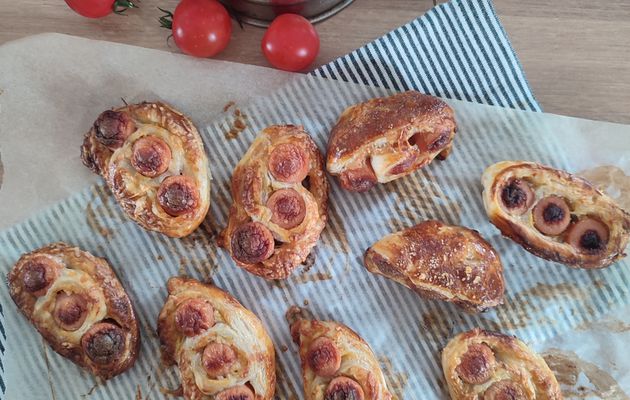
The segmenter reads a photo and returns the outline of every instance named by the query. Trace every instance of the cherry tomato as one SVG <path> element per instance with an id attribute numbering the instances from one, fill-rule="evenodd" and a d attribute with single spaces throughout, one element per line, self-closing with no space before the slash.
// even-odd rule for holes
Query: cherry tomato
<path id="1" fill-rule="evenodd" d="M 105 16 L 109 14 L 113 11 L 113 5 L 116 0 L 65 0 L 68 6 L 77 13 L 85 17 L 92 18 L 100 18 Z"/>
<path id="2" fill-rule="evenodd" d="M 319 52 L 320 40 L 317 32 L 311 23 L 305 18 L 296 14 L 282 14 L 273 21 L 267 30 L 262 41 L 262 50 L 266 58 L 274 67 L 289 71 L 299 71 L 304 69 L 310 65 L 314 60 Z"/>
<path id="3" fill-rule="evenodd" d="M 225 7 L 216 0 L 182 0 L 177 6 L 173 14 L 172 33 L 175 43 L 184 53 L 198 57 L 211 57 L 222 51 L 230 41 L 232 26 L 231 19 Z"/>

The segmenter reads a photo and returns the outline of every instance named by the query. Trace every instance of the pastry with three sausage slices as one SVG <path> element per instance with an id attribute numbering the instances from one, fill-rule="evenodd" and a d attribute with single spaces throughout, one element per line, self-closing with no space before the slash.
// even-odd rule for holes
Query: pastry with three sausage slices
<path id="1" fill-rule="evenodd" d="M 99 116 L 85 137 L 81 150 L 82 162 L 94 172 L 102 176 L 127 215 L 145 229 L 159 232 L 172 237 L 183 237 L 195 230 L 205 218 L 209 207 L 210 183 L 207 157 L 198 131 L 187 117 L 164 103 L 153 103 L 145 102 L 105 111 Z"/>
<path id="2" fill-rule="evenodd" d="M 201 283 L 193 279 L 174 277 L 167 282 L 168 296 L 158 318 L 158 334 L 160 338 L 163 362 L 167 365 L 178 365 L 184 399 L 191 400 L 272 400 L 275 390 L 275 353 L 271 339 L 259 319 L 229 294 L 213 285 Z"/>
<path id="3" fill-rule="evenodd" d="M 385 276 L 413 290 L 422 297 L 452 302 L 469 312 L 479 312 L 502 303 L 505 289 L 502 266 L 499 255 L 490 244 L 480 236 L 478 232 L 464 227 L 447 225 L 437 220 L 428 220 L 406 229 L 386 236 L 371 246 L 365 253 L 364 263 L 368 271 Z"/>
<path id="4" fill-rule="evenodd" d="M 455 336 L 442 351 L 442 365 L 451 400 L 559 400 L 563 398 L 558 382 L 543 358 L 536 354 L 517 338 L 498 333 L 483 331 L 478 328 Z"/>
<path id="5" fill-rule="evenodd" d="M 233 203 L 230 210 L 228 224 L 219 237 L 219 245 L 226 249 L 239 266 L 252 273 L 267 279 L 286 279 L 299 264 L 304 262 L 319 238 L 326 224 L 328 188 L 321 155 L 315 143 L 301 126 L 287 125 L 273 125 L 263 130 L 254 141 L 233 172 L 231 183 Z"/>
<path id="6" fill-rule="evenodd" d="M 345 110 L 332 130 L 328 145 L 327 160 L 327 170 L 333 175 L 339 176 L 341 186 L 346 190 L 363 192 L 368 190 L 377 183 L 385 183 L 407 175 L 428 164 L 435 158 L 442 160 L 449 155 L 456 130 L 456 124 L 453 111 L 443 100 L 414 91 L 408 91 L 387 97 L 373 99 L 351 106 Z"/>
<path id="7" fill-rule="evenodd" d="M 630 238 L 630 215 L 622 209 L 610 198 L 591 185 L 588 181 L 569 173 L 533 162 L 517 161 L 503 161 L 487 167 L 482 177 L 484 206 L 491 222 L 498 227 L 502 234 L 510 238 L 536 256 L 573 267 L 590 269 L 607 267 L 625 256 L 624 252 Z"/>
<path id="8" fill-rule="evenodd" d="M 307 311 L 294 306 L 289 309 L 287 316 L 293 341 L 299 346 L 299 354 L 301 362 L 305 400 L 390 400 L 392 396 L 388 389 L 377 359 L 368 344 L 355 332 L 343 324 L 332 321 L 320 321 L 312 319 Z"/>
<path id="9" fill-rule="evenodd" d="M 8 274 L 8 284 L 11 297 L 19 309 L 54 350 L 94 375 L 103 379 L 108 379 L 130 369 L 137 357 L 140 339 L 137 321 L 129 297 L 106 260 L 94 256 L 87 252 L 63 243 L 55 243 L 23 255 Z"/>

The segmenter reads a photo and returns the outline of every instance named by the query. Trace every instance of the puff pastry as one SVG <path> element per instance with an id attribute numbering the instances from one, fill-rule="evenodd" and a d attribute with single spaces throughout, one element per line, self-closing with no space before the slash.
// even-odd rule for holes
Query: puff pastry
<path id="1" fill-rule="evenodd" d="M 273 125 L 263 130 L 254 141 L 233 172 L 231 186 L 233 200 L 227 226 L 219 236 L 218 244 L 228 251 L 238 266 L 267 279 L 286 279 L 299 264 L 304 262 L 317 241 L 326 224 L 328 188 L 321 155 L 316 145 L 301 126 L 287 125 Z"/>
<path id="2" fill-rule="evenodd" d="M 311 319 L 307 311 L 294 306 L 287 311 L 287 318 L 293 340 L 299 347 L 299 353 L 301 362 L 305 400 L 390 400 L 392 396 L 388 389 L 378 362 L 369 345 L 355 332 L 341 323 L 330 321 L 320 321 Z"/>
<path id="3" fill-rule="evenodd" d="M 208 163 L 198 131 L 188 118 L 164 103 L 151 103 L 145 102 L 103 112 L 86 135 L 81 150 L 81 157 L 84 164 L 94 172 L 102 176 L 114 194 L 116 199 L 128 216 L 145 229 L 160 232 L 172 237 L 182 237 L 188 235 L 198 227 L 205 217 L 209 208 L 210 190 Z"/>
<path id="4" fill-rule="evenodd" d="M 498 254 L 490 244 L 480 236 L 478 232 L 464 227 L 447 225 L 437 220 L 429 220 L 386 236 L 367 249 L 364 258 L 364 264 L 368 271 L 385 276 L 413 290 L 422 297 L 452 302 L 469 312 L 478 312 L 503 303 L 504 287 L 503 268 Z"/>
<path id="5" fill-rule="evenodd" d="M 140 342 L 138 326 L 132 305 L 124 289 L 105 259 L 95 257 L 89 253 L 61 242 L 51 244 L 22 256 L 8 274 L 9 293 L 19 309 L 55 351 L 100 378 L 108 379 L 125 371 L 133 365 L 137 356 Z"/>
<path id="6" fill-rule="evenodd" d="M 487 167 L 482 177 L 484 206 L 490 220 L 500 231 L 530 252 L 542 258 L 580 268 L 603 268 L 624 257 L 624 251 L 630 238 L 630 215 L 615 204 L 613 200 L 595 188 L 587 181 L 569 173 L 536 163 L 521 161 L 503 161 Z"/>
<path id="7" fill-rule="evenodd" d="M 327 168 L 332 175 L 338 175 L 343 188 L 352 191 L 367 191 L 378 182 L 383 183 L 405 176 L 429 163 L 436 157 L 441 160 L 445 159 L 451 150 L 456 128 L 453 110 L 443 101 L 437 98 L 414 91 L 408 91 L 387 97 L 372 99 L 366 102 L 354 105 L 345 110 L 332 130 L 328 145 Z"/>
<path id="8" fill-rule="evenodd" d="M 178 364 L 184 397 L 188 400 L 271 400 L 275 391 L 275 355 L 272 341 L 258 318 L 227 293 L 210 284 L 204 284 L 192 279 L 173 277 L 167 282 L 168 296 L 158 318 L 158 334 L 160 338 L 163 360 L 166 365 Z"/>
<path id="9" fill-rule="evenodd" d="M 543 359 L 515 337 L 476 329 L 458 335 L 449 342 L 442 352 L 442 365 L 451 399 L 457 400 L 558 400 L 563 398 L 556 378 Z"/>

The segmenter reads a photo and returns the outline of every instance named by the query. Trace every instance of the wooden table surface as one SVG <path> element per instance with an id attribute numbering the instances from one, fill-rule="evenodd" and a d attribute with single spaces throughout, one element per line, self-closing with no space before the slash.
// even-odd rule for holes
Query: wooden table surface
<path id="1" fill-rule="evenodd" d="M 630 2 L 626 0 L 495 0 L 496 9 L 520 59 L 535 95 L 547 112 L 630 124 Z M 169 31 L 160 28 L 157 19 L 161 14 L 157 6 L 173 10 L 179 0 L 142 0 L 140 9 L 132 10 L 125 16 L 112 15 L 99 20 L 84 19 L 71 11 L 62 0 L 0 0 L 0 4 L 3 14 L 0 26 L 0 43 L 41 32 L 58 32 L 177 52 L 175 45 L 166 41 Z M 356 0 L 353 4 L 336 16 L 317 25 L 321 40 L 321 51 L 313 67 L 326 63 L 374 39 L 422 14 L 433 6 L 433 0 Z M 232 42 L 218 58 L 227 60 L 259 65 L 267 65 L 259 49 L 264 29 L 247 26 L 242 30 L 235 25 Z"/>

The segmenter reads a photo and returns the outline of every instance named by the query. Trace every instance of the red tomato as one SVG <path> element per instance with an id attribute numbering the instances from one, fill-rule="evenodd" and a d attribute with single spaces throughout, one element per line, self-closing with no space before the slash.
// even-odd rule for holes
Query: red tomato
<path id="1" fill-rule="evenodd" d="M 105 16 L 109 14 L 113 11 L 113 5 L 115 0 L 65 0 L 68 6 L 77 13 L 85 17 L 92 18 L 100 18 Z"/>
<path id="2" fill-rule="evenodd" d="M 216 0 L 182 0 L 177 6 L 173 14 L 172 32 L 175 43 L 184 53 L 198 57 L 211 57 L 222 51 L 230 41 L 232 26 L 230 17 L 224 6 Z"/>
<path id="3" fill-rule="evenodd" d="M 273 21 L 267 30 L 262 41 L 262 49 L 265 56 L 272 65 L 277 68 L 289 71 L 299 71 L 304 69 L 312 63 L 318 54 L 320 43 L 318 33 L 310 22 L 305 18 L 296 14 L 282 14 Z"/>

